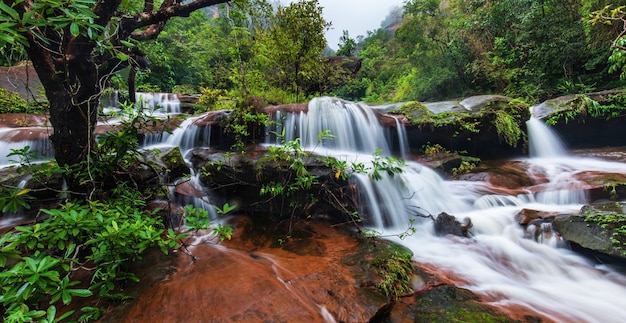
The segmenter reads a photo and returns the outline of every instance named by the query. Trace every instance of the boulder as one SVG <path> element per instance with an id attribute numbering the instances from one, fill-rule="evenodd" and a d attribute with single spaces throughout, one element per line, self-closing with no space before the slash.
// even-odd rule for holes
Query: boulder
<path id="1" fill-rule="evenodd" d="M 152 163 L 152 167 L 160 173 L 170 179 L 170 181 L 186 176 L 190 175 L 190 169 L 182 155 L 179 147 L 168 147 L 164 146 L 158 148 L 158 150 L 151 149 L 144 152 L 143 155 L 146 160 Z"/>
<path id="2" fill-rule="evenodd" d="M 180 103 L 180 106 L 181 112 L 186 113 L 192 113 L 195 106 L 197 102 L 201 95 L 199 94 L 177 94 L 177 97 Z"/>
<path id="3" fill-rule="evenodd" d="M 508 103 L 512 98 L 500 95 L 480 95 L 478 96 L 474 96 L 466 98 L 459 103 L 462 106 L 469 111 L 476 112 L 480 112 L 484 108 L 496 102 L 501 102 Z"/>
<path id="4" fill-rule="evenodd" d="M 464 237 L 468 237 L 468 230 L 472 227 L 471 218 L 465 218 L 463 223 L 459 222 L 455 217 L 444 212 L 442 212 L 435 218 L 434 222 L 434 226 L 435 232 L 439 235 L 452 235 Z"/>
<path id="5" fill-rule="evenodd" d="M 491 307 L 480 303 L 480 298 L 469 290 L 450 285 L 441 285 L 428 289 L 419 295 L 414 306 L 414 322 L 430 322 L 437 323 L 460 322 L 517 322 Z M 535 318 L 536 322 L 541 322 L 541 318 Z"/>
<path id="6" fill-rule="evenodd" d="M 238 206 L 238 210 L 252 214 L 267 216 L 276 221 L 288 218 L 319 218 L 328 219 L 332 222 L 343 222 L 350 219 L 350 214 L 356 210 L 352 194 L 352 190 L 343 178 L 320 158 L 313 156 L 302 158 L 308 175 L 300 175 L 292 164 L 296 158 L 279 153 L 273 155 L 267 154 L 266 147 L 250 146 L 242 153 L 226 153 L 208 148 L 194 148 L 187 155 L 197 173 L 201 174 L 200 181 L 213 192 L 219 203 L 226 202 Z M 305 184 L 310 176 L 314 177 L 309 186 Z"/>
<path id="7" fill-rule="evenodd" d="M 570 243 L 573 249 L 600 259 L 605 259 L 618 258 L 626 262 L 625 251 L 626 236 L 621 232 L 622 226 L 626 225 L 626 210 L 623 203 L 610 202 L 593 205 L 584 206 L 578 215 L 573 215 L 562 218 L 556 218 L 553 223 L 554 230 L 559 233 L 562 238 Z"/>
<path id="8" fill-rule="evenodd" d="M 484 159 L 495 159 L 523 155 L 527 151 L 526 126 L 530 113 L 527 105 L 515 101 L 503 96 L 479 96 L 467 98 L 460 102 L 453 101 L 423 104 L 410 102 L 391 112 L 404 114 L 409 120 L 411 124 L 406 127 L 408 140 L 412 150 L 418 151 L 425 146 L 438 144 L 449 151 L 463 151 L 468 155 Z"/>

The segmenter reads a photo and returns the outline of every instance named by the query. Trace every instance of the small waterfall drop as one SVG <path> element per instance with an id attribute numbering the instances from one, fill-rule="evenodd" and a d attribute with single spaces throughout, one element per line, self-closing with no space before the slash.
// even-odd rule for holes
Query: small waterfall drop
<path id="1" fill-rule="evenodd" d="M 52 143 L 48 138 L 48 132 L 51 132 L 51 129 L 36 127 L 23 127 L 19 128 L 6 128 L 0 129 L 0 168 L 16 164 L 12 161 L 17 161 L 20 156 L 7 157 L 14 150 L 19 150 L 28 146 L 31 151 L 35 152 L 34 157 L 36 158 L 29 160 L 32 162 L 39 162 L 53 157 Z M 22 139 L 17 139 L 22 137 Z"/>
<path id="2" fill-rule="evenodd" d="M 146 135 L 143 144 L 144 147 L 152 147 L 162 145 L 179 147 L 183 155 L 192 148 L 199 147 L 210 147 L 210 140 L 211 126 L 209 125 L 200 127 L 194 124 L 195 121 L 203 115 L 186 118 L 176 129 L 174 129 L 171 133 L 165 132 Z"/>
<path id="3" fill-rule="evenodd" d="M 554 132 L 544 122 L 536 118 L 532 117 L 526 122 L 528 130 L 530 157 L 535 158 L 548 158 L 563 157 L 568 155 L 567 151 L 564 144 Z"/>
<path id="4" fill-rule="evenodd" d="M 139 102 L 143 108 L 153 111 L 154 113 L 167 114 L 177 114 L 181 113 L 180 102 L 178 99 L 177 95 L 169 93 L 136 92 L 136 102 Z"/>
<path id="5" fill-rule="evenodd" d="M 393 118 L 395 119 L 398 138 L 399 144 L 400 155 L 402 158 L 406 158 L 408 153 L 410 150 L 409 143 L 404 125 L 405 124 L 402 124 L 398 118 Z"/>
<path id="6" fill-rule="evenodd" d="M 374 111 L 366 105 L 328 97 L 319 97 L 311 100 L 308 106 L 308 111 L 297 114 L 277 114 L 278 122 L 282 124 L 278 132 L 284 129 L 285 141 L 290 141 L 300 137 L 302 147 L 306 149 L 314 149 L 319 147 L 343 151 L 353 151 L 372 154 L 377 150 L 381 150 L 383 154 L 391 154 L 390 146 Z M 320 140 L 320 134 L 325 131 L 329 131 L 332 139 Z"/>

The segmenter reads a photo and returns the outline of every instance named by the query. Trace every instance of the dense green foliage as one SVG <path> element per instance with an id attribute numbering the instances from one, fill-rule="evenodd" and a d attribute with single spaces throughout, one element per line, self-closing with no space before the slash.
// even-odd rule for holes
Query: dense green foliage
<path id="1" fill-rule="evenodd" d="M 146 52 L 151 61 L 150 72 L 140 72 L 138 78 L 139 88 L 148 84 L 161 91 L 172 91 L 174 86 L 185 85 L 199 92 L 203 89 L 218 90 L 226 97 L 245 97 L 249 94 L 260 96 L 269 102 L 279 103 L 300 101 L 319 92 L 325 76 L 322 55 L 326 43 L 324 32 L 331 25 L 323 19 L 317 0 L 298 1 L 285 6 L 271 7 L 265 0 L 240 2 L 195 12 L 188 18 L 173 18 L 156 40 L 140 45 L 141 50 Z M 118 86 L 125 87 L 123 78 L 118 78 Z"/>
<path id="2" fill-rule="evenodd" d="M 485 1 L 480 0 L 464 1 L 413 0 L 406 3 L 404 22 L 393 34 L 383 30 L 371 32 L 360 43 L 358 57 L 363 58 L 363 67 L 358 77 L 349 86 L 365 86 L 365 95 L 350 98 L 376 102 L 418 100 L 438 100 L 476 94 L 495 93 L 524 98 L 531 102 L 559 95 L 615 87 L 623 84 L 617 74 L 607 74 L 611 65 L 619 63 L 620 52 L 613 52 L 613 61 L 609 62 L 610 46 L 622 27 L 619 19 L 608 24 L 592 24 L 588 18 L 591 13 L 602 8 L 608 3 L 620 4 L 624 1 L 531 1 L 519 0 Z"/>
<path id="3" fill-rule="evenodd" d="M 156 198 L 168 198 L 168 189 L 158 179 L 162 175 L 155 171 L 157 165 L 143 157 L 139 150 L 139 130 L 155 121 L 129 105 L 119 128 L 104 135 L 98 144 L 99 158 L 93 162 L 89 173 L 76 173 L 72 168 L 60 167 L 54 162 L 32 163 L 32 153 L 28 147 L 14 151 L 9 155 L 22 164 L 16 172 L 30 175 L 33 181 L 42 181 L 63 173 L 72 173 L 78 180 L 91 183 L 92 190 L 87 200 L 68 200 L 56 208 L 38 210 L 41 214 L 33 225 L 18 226 L 0 237 L 0 312 L 4 322 L 56 322 L 70 317 L 74 320 L 85 321 L 99 318 L 104 309 L 87 305 L 81 307 L 79 314 L 71 303 L 74 298 L 96 296 L 102 299 L 126 299 L 121 288 L 126 282 L 139 280 L 131 270 L 131 264 L 150 248 L 157 248 L 166 254 L 173 248 L 185 248 L 184 239 L 198 230 L 209 230 L 208 211 L 186 206 L 179 223 L 172 223 L 167 214 L 147 207 L 147 201 Z M 30 190 L 3 185 L 0 189 L 0 216 L 29 209 L 34 200 Z M 232 237 L 232 227 L 219 225 L 212 230 L 221 240 Z M 221 214 L 231 212 L 234 208 L 228 204 L 216 209 Z M 145 169 L 152 175 L 145 177 Z"/>
<path id="4" fill-rule="evenodd" d="M 331 24 L 322 18 L 322 10 L 317 0 L 302 0 L 285 5 L 271 5 L 265 0 L 246 0 L 191 13 L 190 17 L 172 19 L 156 40 L 138 45 L 150 60 L 150 71 L 140 71 L 137 79 L 140 89 L 168 91 L 185 86 L 188 92 L 193 88 L 198 94 L 202 88 L 223 90 L 224 96 L 232 98 L 251 94 L 263 97 L 269 104 L 301 101 L 312 95 L 333 94 L 347 99 L 373 102 L 447 99 L 475 94 L 495 93 L 524 98 L 530 103 L 563 94 L 578 93 L 621 86 L 626 52 L 622 44 L 625 38 L 617 39 L 622 27 L 626 1 L 589 0 L 579 1 L 474 0 L 468 1 L 410 0 L 405 3 L 403 21 L 394 32 L 383 29 L 374 30 L 354 39 L 345 30 L 335 55 L 360 58 L 362 64 L 359 73 L 333 83 L 337 77 L 322 56 L 326 42 L 322 35 Z M 2 64 L 9 64 L 11 60 L 23 57 L 18 51 L 3 49 Z M 113 80 L 116 86 L 124 88 L 125 78 L 122 73 Z"/>
<path id="5" fill-rule="evenodd" d="M 16 93 L 10 91 L 2 88 L 0 88 L 0 113 L 11 113 L 22 112 L 26 111 L 27 106 L 27 102 Z"/>

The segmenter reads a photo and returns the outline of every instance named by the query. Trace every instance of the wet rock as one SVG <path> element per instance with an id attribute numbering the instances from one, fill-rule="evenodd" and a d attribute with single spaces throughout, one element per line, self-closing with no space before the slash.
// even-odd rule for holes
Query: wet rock
<path id="1" fill-rule="evenodd" d="M 228 117 L 232 112 L 231 110 L 219 110 L 217 111 L 210 111 L 196 117 L 196 118 L 193 122 L 194 125 L 199 127 L 208 126 L 218 125 L 226 121 Z"/>
<path id="2" fill-rule="evenodd" d="M 421 155 L 414 158 L 420 163 L 435 169 L 439 169 L 447 174 L 451 174 L 455 168 L 458 168 L 461 164 L 463 160 L 461 155 L 454 153 L 443 152 L 434 154 L 426 155 Z"/>
<path id="3" fill-rule="evenodd" d="M 110 309 L 101 322 L 202 322 L 206 321 L 225 322 L 326 322 L 333 320 L 340 322 L 367 322 L 382 308 L 388 304 L 387 298 L 372 285 L 374 271 L 370 269 L 363 270 L 360 262 L 345 259 L 365 259 L 369 257 L 368 249 L 350 231 L 333 229 L 324 224 L 306 224 L 306 230 L 310 231 L 310 240 L 321 246 L 314 254 L 297 255 L 283 248 L 247 244 L 245 238 L 241 237 L 244 231 L 236 229 L 232 240 L 223 242 L 223 246 L 215 246 L 208 240 L 189 248 L 196 261 L 183 254 L 179 256 L 175 271 L 159 283 L 143 290 L 134 301 L 127 302 L 125 306 Z M 189 306 L 189 304 L 201 304 L 201 306 Z"/>
<path id="4" fill-rule="evenodd" d="M 171 180 L 181 178 L 181 177 L 190 175 L 190 169 L 182 155 L 179 147 L 159 147 L 156 151 L 153 149 L 146 151 L 143 154 L 148 161 L 152 163 L 152 168 Z"/>
<path id="5" fill-rule="evenodd" d="M 449 285 L 441 285 L 428 290 L 418 295 L 414 307 L 414 322 L 431 322 L 435 323 L 439 322 L 443 323 L 454 322 L 511 322 L 512 320 L 488 306 L 481 304 L 479 297 L 474 294 L 469 290 Z"/>
<path id="6" fill-rule="evenodd" d="M 500 95 L 480 95 L 478 96 L 474 96 L 466 98 L 460 102 L 460 105 L 464 107 L 465 109 L 473 112 L 477 112 L 481 110 L 487 106 L 496 102 L 503 102 L 508 103 L 512 98 Z"/>
<path id="7" fill-rule="evenodd" d="M 544 222 L 550 222 L 556 217 L 557 213 L 553 212 L 549 212 L 529 209 L 524 208 L 519 212 L 515 215 L 514 219 L 521 225 L 527 225 L 531 223 Z"/>
<path id="8" fill-rule="evenodd" d="M 397 128 L 399 124 L 406 125 L 410 124 L 408 118 L 403 115 L 399 115 L 385 114 L 376 113 L 378 119 L 380 123 L 383 127 L 390 128 Z"/>
<path id="9" fill-rule="evenodd" d="M 195 106 L 197 102 L 201 95 L 199 94 L 178 94 L 176 95 L 180 103 L 180 108 L 183 113 L 192 113 Z"/>
<path id="10" fill-rule="evenodd" d="M 9 114 L 0 114 L 0 127 L 9 127 L 13 128 L 24 127 L 49 127 L 50 125 L 49 119 L 47 115 L 39 114 L 13 113 Z"/>
<path id="11" fill-rule="evenodd" d="M 434 224 L 434 228 L 436 233 L 441 236 L 450 234 L 453 235 L 465 237 L 468 237 L 468 231 L 472 226 L 471 219 L 465 218 L 463 223 L 459 222 L 455 217 L 444 212 L 441 212 L 435 219 Z"/>
<path id="12" fill-rule="evenodd" d="M 26 141 L 37 141 L 48 140 L 52 130 L 51 128 L 33 127 L 19 127 L 21 128 L 0 129 L 0 141 L 5 142 L 10 142 L 10 143 Z"/>
<path id="13" fill-rule="evenodd" d="M 350 215 L 345 212 L 357 210 L 353 204 L 352 191 L 347 181 L 341 178 L 336 171 L 314 156 L 306 157 L 303 164 L 310 176 L 315 176 L 315 180 L 306 188 L 297 183 L 298 175 L 291 165 L 293 161 L 278 159 L 266 156 L 265 150 L 258 150 L 259 146 L 254 146 L 242 153 L 227 154 L 210 149 L 196 148 L 187 153 L 194 169 L 201 171 L 200 181 L 213 192 L 219 201 L 230 201 L 235 197 L 238 208 L 242 211 L 271 217 L 275 220 L 290 218 L 322 218 L 340 222 L 350 220 Z M 282 190 L 290 197 L 287 205 L 281 195 L 274 193 Z"/>
<path id="14" fill-rule="evenodd" d="M 21 97 L 27 100 L 31 100 L 46 101 L 45 92 L 32 63 L 25 61 L 17 63 L 15 66 L 9 67 L 0 67 L 0 87 L 19 93 Z"/>
<path id="15" fill-rule="evenodd" d="M 423 103 L 426 108 L 431 112 L 435 114 L 439 114 L 445 112 L 468 112 L 468 110 L 457 101 L 443 101 L 441 102 L 427 102 Z M 416 115 L 417 118 L 422 116 Z"/>
<path id="16" fill-rule="evenodd" d="M 626 237 L 615 230 L 621 230 L 622 225 L 626 225 L 625 209 L 623 203 L 604 203 L 595 205 L 589 205 L 582 208 L 580 214 L 554 219 L 553 226 L 560 236 L 565 240 L 572 244 L 573 248 L 585 254 L 592 255 L 597 258 L 616 257 L 624 259 L 624 244 L 626 241 Z"/>

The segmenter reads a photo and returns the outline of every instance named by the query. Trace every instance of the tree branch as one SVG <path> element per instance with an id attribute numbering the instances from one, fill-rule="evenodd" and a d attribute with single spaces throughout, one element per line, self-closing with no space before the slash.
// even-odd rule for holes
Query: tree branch
<path id="1" fill-rule="evenodd" d="M 194 11 L 202 8 L 218 4 L 229 2 L 228 0 L 196 0 L 183 5 L 176 0 L 171 0 L 164 3 L 158 11 L 143 12 L 130 17 L 123 17 L 121 23 L 121 40 L 130 37 L 139 40 L 144 40 L 151 39 L 157 36 L 164 27 L 165 23 L 172 17 L 187 17 Z M 145 27 L 150 27 L 143 31 L 136 32 L 136 30 Z"/>

